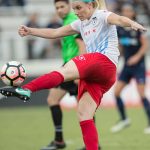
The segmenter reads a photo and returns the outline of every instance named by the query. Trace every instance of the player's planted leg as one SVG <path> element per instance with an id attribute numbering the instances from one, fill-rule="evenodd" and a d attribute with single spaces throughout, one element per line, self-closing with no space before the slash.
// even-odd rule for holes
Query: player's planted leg
<path id="1" fill-rule="evenodd" d="M 85 92 L 82 97 L 79 101 L 78 110 L 78 115 L 80 123 L 80 125 L 83 137 L 84 142 L 87 150 L 98 150 L 98 135 L 93 118 L 94 115 L 97 107 L 97 105 L 90 95 L 89 93 Z"/>
<path id="2" fill-rule="evenodd" d="M 84 147 L 80 148 L 76 150 L 86 150 L 86 148 Z M 94 115 L 93 119 L 96 126 L 96 117 Z M 98 150 L 101 150 L 101 147 L 99 143 Z"/>

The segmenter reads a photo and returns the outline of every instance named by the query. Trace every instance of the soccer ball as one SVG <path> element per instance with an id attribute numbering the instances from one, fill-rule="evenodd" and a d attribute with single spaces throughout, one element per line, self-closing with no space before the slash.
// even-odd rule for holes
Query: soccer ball
<path id="1" fill-rule="evenodd" d="M 20 86 L 24 81 L 27 75 L 24 67 L 20 62 L 14 61 L 9 61 L 11 62 L 7 62 L 2 68 L 0 74 L 2 80 L 6 85 L 13 86 Z"/>

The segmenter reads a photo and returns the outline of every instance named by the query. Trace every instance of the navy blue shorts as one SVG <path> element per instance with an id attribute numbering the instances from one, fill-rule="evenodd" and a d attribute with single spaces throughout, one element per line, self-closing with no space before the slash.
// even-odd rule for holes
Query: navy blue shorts
<path id="1" fill-rule="evenodd" d="M 72 96 L 77 96 L 78 94 L 78 86 L 75 82 L 74 84 L 74 81 L 66 81 L 68 82 L 64 82 L 57 87 L 60 88 L 66 91 Z M 64 63 L 62 66 L 63 66 L 66 64 Z"/>
<path id="2" fill-rule="evenodd" d="M 78 92 L 78 86 L 75 82 L 74 84 L 74 81 L 67 81 L 69 82 L 65 82 L 59 85 L 58 87 L 66 91 L 72 96 L 77 96 Z"/>
<path id="3" fill-rule="evenodd" d="M 123 82 L 129 83 L 132 78 L 134 78 L 138 84 L 145 84 L 146 74 L 145 63 L 140 63 L 139 65 L 133 66 L 127 66 L 125 65 L 122 70 L 120 74 L 119 79 L 121 81 L 125 81 Z"/>

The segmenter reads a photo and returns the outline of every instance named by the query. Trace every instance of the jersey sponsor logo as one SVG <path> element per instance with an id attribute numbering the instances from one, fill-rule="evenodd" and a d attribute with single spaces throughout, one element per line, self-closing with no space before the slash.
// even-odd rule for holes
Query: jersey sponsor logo
<path id="1" fill-rule="evenodd" d="M 96 28 L 95 30 L 94 28 L 89 30 L 85 32 L 84 31 L 84 36 L 87 36 L 91 34 L 91 33 L 95 33 L 96 32 Z"/>

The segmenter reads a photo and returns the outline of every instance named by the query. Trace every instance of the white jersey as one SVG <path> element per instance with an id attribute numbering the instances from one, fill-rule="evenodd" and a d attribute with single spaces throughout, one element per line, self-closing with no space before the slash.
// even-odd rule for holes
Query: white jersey
<path id="1" fill-rule="evenodd" d="M 85 43 L 87 52 L 89 53 L 98 52 L 103 54 L 107 56 L 113 63 L 117 64 L 118 62 L 119 51 L 118 48 L 118 39 L 117 34 L 116 27 L 117 26 L 108 24 L 107 19 L 107 18 L 111 13 L 111 12 L 104 10 L 96 10 L 90 19 L 88 20 L 80 21 L 82 20 L 77 20 L 72 23 L 71 24 L 72 28 L 77 31 L 80 32 L 83 39 Z"/>

